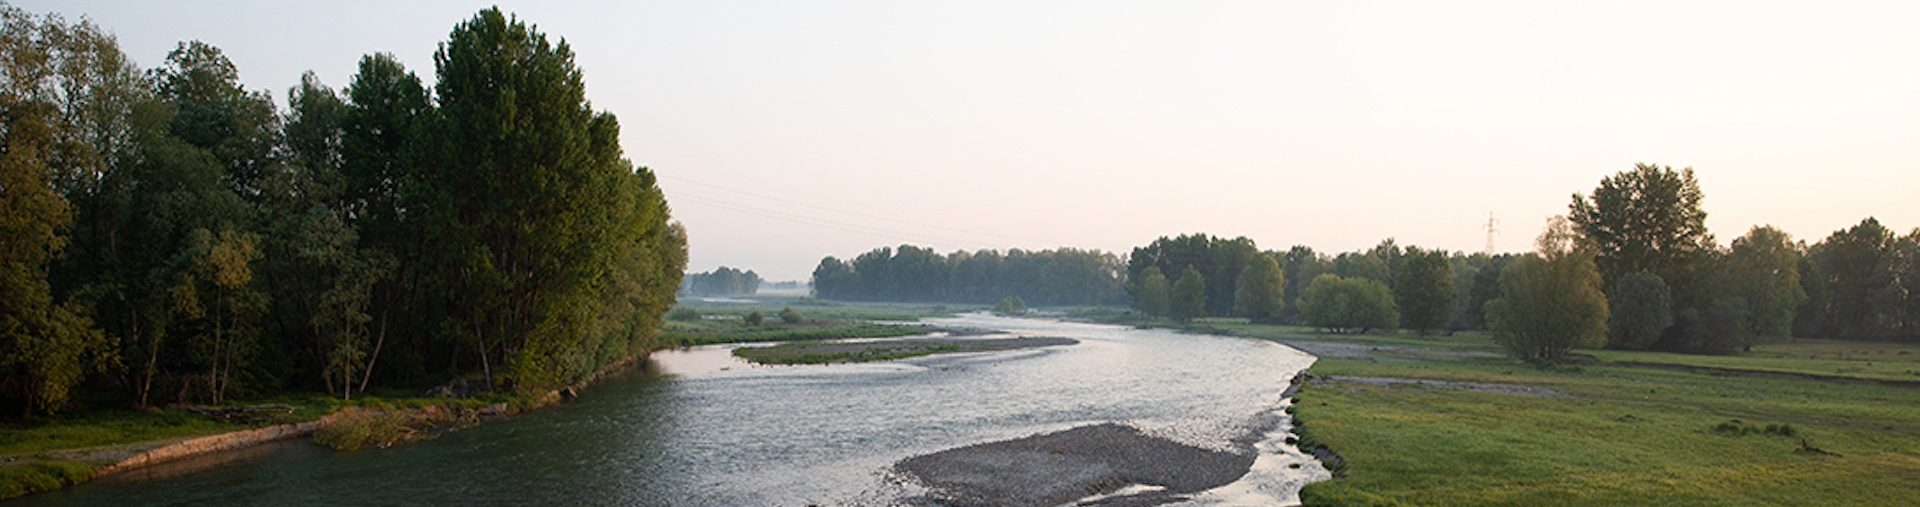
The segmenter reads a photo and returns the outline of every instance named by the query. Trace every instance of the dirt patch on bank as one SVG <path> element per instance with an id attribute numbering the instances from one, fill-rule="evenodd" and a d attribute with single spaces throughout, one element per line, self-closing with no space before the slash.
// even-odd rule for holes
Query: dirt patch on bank
<path id="1" fill-rule="evenodd" d="M 1409 384 L 1441 389 L 1474 391 L 1531 396 L 1554 397 L 1570 397 L 1548 388 L 1528 385 L 1472 382 L 1461 382 L 1419 379 L 1383 377 L 1316 375 L 1310 379 L 1315 382 L 1346 382 L 1371 385 L 1382 385 Z"/>

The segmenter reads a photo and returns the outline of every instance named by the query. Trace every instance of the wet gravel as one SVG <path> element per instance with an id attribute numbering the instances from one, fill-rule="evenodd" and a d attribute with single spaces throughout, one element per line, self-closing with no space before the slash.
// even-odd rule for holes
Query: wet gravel
<path id="1" fill-rule="evenodd" d="M 960 506 L 1055 506 L 1104 494 L 1111 495 L 1079 505 L 1121 506 L 1156 505 L 1185 499 L 1185 495 L 1224 486 L 1246 474 L 1256 458 L 1250 450 L 1239 453 L 1205 449 L 1147 435 L 1132 427 L 1107 423 L 1017 439 L 967 446 L 901 460 L 893 468 L 906 478 L 928 489 L 929 504 Z"/>

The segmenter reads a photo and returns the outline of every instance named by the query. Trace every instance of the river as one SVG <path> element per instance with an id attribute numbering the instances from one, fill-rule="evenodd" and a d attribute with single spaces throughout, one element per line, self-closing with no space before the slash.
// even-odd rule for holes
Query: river
<path id="1" fill-rule="evenodd" d="M 1311 364 L 1313 356 L 1267 341 L 974 314 L 928 321 L 939 326 L 1000 330 L 1013 335 L 1074 338 L 1078 345 L 994 352 L 938 355 L 879 363 L 767 367 L 738 362 L 724 345 L 656 353 L 644 370 L 603 381 L 564 405 L 452 432 L 434 440 L 380 450 L 337 452 L 300 441 L 273 445 L 182 467 L 162 467 L 108 477 L 73 488 L 21 498 L 9 505 L 157 506 L 166 505 L 611 505 L 895 505 L 923 492 L 889 472 L 893 463 L 917 454 L 1113 421 L 1186 444 L 1219 449 L 1262 419 L 1281 415 L 1281 394 L 1294 374 Z M 1260 458 L 1240 481 L 1196 496 L 1188 505 L 1271 505 L 1295 503 L 1299 486 L 1329 476 L 1318 463 L 1282 444 L 1284 430 L 1261 434 Z"/>

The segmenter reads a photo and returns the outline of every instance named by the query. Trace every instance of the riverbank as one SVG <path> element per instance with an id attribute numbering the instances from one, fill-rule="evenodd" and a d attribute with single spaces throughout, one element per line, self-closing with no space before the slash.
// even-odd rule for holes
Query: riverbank
<path id="1" fill-rule="evenodd" d="M 1300 496 L 1308 506 L 1469 504 L 1474 505 L 1899 505 L 1920 496 L 1920 406 L 1911 402 L 1920 390 L 1882 379 L 1777 374 L 1784 358 L 1765 345 L 1749 356 L 1669 357 L 1660 354 L 1610 351 L 1577 364 L 1540 368 L 1505 359 L 1473 337 L 1293 336 L 1275 339 L 1306 350 L 1327 352 L 1309 371 L 1314 379 L 1295 397 L 1296 432 L 1313 445 L 1326 445 L 1345 460 L 1334 480 L 1306 485 Z M 1871 356 L 1876 369 L 1911 356 L 1889 351 Z M 1699 368 L 1673 361 L 1714 363 L 1719 368 Z"/>
<path id="2" fill-rule="evenodd" d="M 1316 355 L 1309 381 L 1293 400 L 1295 430 L 1303 447 L 1323 449 L 1337 478 L 1303 487 L 1300 498 L 1306 506 L 1402 505 L 1903 505 L 1920 496 L 1920 403 L 1920 345 L 1809 340 L 1759 345 L 1749 352 L 1716 356 L 1620 351 L 1577 351 L 1575 363 L 1542 368 L 1510 360 L 1481 332 L 1422 337 L 1405 334 L 1330 335 L 1305 327 L 1250 324 L 1241 319 L 1207 319 L 1185 324 L 1128 322 L 1196 332 L 1273 340 Z"/>
<path id="3" fill-rule="evenodd" d="M 488 419 L 541 409 L 573 397 L 578 390 L 607 377 L 627 372 L 642 363 L 641 355 L 605 367 L 577 383 L 537 395 L 496 402 L 462 398 L 361 399 L 356 405 L 330 400 L 322 408 L 292 407 L 262 425 L 243 425 L 240 429 L 185 408 L 125 411 L 129 421 L 102 435 L 103 428 L 70 427 L 56 433 L 80 433 L 61 441 L 119 440 L 111 444 L 75 447 L 24 446 L 25 450 L 0 455 L 0 500 L 72 486 L 109 475 L 184 462 L 201 462 L 202 467 L 220 462 L 215 457 L 273 443 L 313 437 L 322 444 L 341 449 L 381 447 L 427 438 L 443 429 L 466 426 Z M 179 437 L 143 438 L 137 435 L 165 434 L 165 429 L 151 427 L 157 424 L 182 427 Z"/>

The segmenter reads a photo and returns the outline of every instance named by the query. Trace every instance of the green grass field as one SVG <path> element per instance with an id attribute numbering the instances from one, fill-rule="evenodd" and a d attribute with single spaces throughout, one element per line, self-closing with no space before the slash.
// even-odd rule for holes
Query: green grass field
<path id="1" fill-rule="evenodd" d="M 1920 496 L 1920 387 L 1882 382 L 1912 380 L 1920 364 L 1920 345 L 1817 341 L 1763 345 L 1739 355 L 1709 356 L 1617 351 L 1583 351 L 1585 363 L 1543 369 L 1505 359 L 1483 334 L 1423 337 L 1406 334 L 1348 336 L 1315 334 L 1306 329 L 1216 322 L 1213 327 L 1310 346 L 1339 347 L 1348 357 L 1322 357 L 1308 372 L 1322 377 L 1301 390 L 1294 404 L 1299 433 L 1309 442 L 1326 445 L 1345 460 L 1336 480 L 1307 485 L 1301 496 L 1307 505 L 1912 505 Z M 1364 382 L 1341 377 L 1378 377 L 1519 385 L 1550 389 L 1555 396 L 1512 394 L 1463 388 Z"/>

